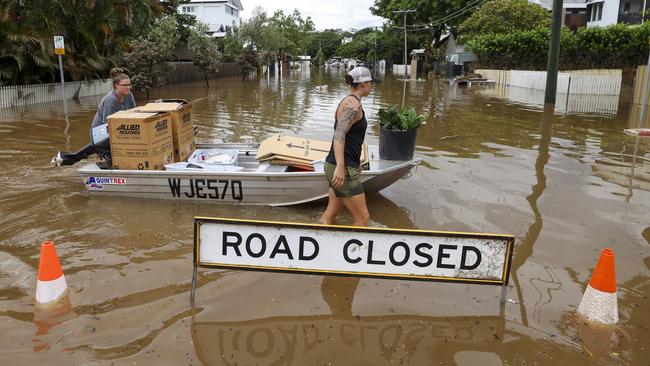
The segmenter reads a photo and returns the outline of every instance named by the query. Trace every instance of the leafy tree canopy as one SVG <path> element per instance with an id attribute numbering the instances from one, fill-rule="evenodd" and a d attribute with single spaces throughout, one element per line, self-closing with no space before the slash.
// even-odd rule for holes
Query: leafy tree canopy
<path id="1" fill-rule="evenodd" d="M 459 29 L 461 36 L 466 41 L 470 40 L 477 36 L 488 34 L 502 34 L 535 29 L 541 27 L 549 27 L 551 22 L 551 14 L 539 5 L 529 3 L 527 0 L 490 0 L 481 6 L 459 25 Z"/>
<path id="2" fill-rule="evenodd" d="M 211 37 L 207 35 L 208 26 L 199 22 L 194 28 L 190 28 L 188 38 L 188 48 L 193 52 L 193 63 L 200 69 L 203 74 L 206 85 L 209 89 L 208 74 L 217 72 L 221 56 L 218 50 L 215 40 Z"/>
<path id="3" fill-rule="evenodd" d="M 404 14 L 394 12 L 404 10 L 416 10 L 412 13 L 408 13 L 406 17 L 408 26 L 412 33 L 420 35 L 419 39 L 420 47 L 429 49 L 433 43 L 434 48 L 440 47 L 443 42 L 442 36 L 449 29 L 455 27 L 467 17 L 484 0 L 375 0 L 374 5 L 370 9 L 373 14 L 390 20 L 392 26 L 404 26 Z"/>

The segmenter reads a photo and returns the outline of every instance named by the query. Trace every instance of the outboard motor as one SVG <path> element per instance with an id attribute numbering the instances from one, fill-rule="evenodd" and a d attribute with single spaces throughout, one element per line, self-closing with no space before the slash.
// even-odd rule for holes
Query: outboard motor
<path id="1" fill-rule="evenodd" d="M 90 131 L 90 140 L 91 142 L 76 152 L 71 153 L 60 151 L 52 159 L 51 164 L 57 166 L 72 165 L 86 158 L 93 153 L 97 154 L 99 157 L 105 161 L 106 167 L 111 167 L 111 161 L 110 144 L 108 128 L 108 123 L 91 128 Z"/>

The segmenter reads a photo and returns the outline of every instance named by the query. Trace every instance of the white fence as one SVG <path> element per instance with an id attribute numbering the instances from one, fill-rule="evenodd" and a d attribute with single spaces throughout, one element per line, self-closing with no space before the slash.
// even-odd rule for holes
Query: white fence
<path id="1" fill-rule="evenodd" d="M 61 101 L 62 99 L 60 83 L 51 83 L 49 84 L 40 84 L 9 86 L 0 87 L 0 108 L 5 108 L 16 107 L 48 102 Z M 100 80 L 73 82 L 65 82 L 64 94 L 66 99 L 72 99 L 76 93 L 79 98 L 83 97 L 101 95 L 108 93 L 112 88 L 112 84 L 110 79 Z"/>
<path id="2" fill-rule="evenodd" d="M 404 69 L 404 65 L 402 64 L 393 64 L 392 71 L 393 75 L 402 76 L 406 75 L 405 74 Z M 406 74 L 410 75 L 411 71 L 411 66 L 409 63 L 406 67 Z"/>
<path id="3" fill-rule="evenodd" d="M 571 95 L 577 94 L 584 95 L 619 95 L 622 82 L 622 70 L 617 69 L 613 70 L 579 70 L 563 72 L 558 73 L 557 86 L 557 93 Z M 489 79 L 493 80 L 498 84 L 537 90 L 545 90 L 546 82 L 546 71 L 499 70 L 477 69 L 476 72 Z"/>
<path id="4" fill-rule="evenodd" d="M 619 96 L 615 95 L 589 94 L 578 94 L 556 93 L 555 112 L 566 114 L 590 114 L 604 116 L 614 116 L 618 113 Z M 480 94 L 490 97 L 509 101 L 520 104 L 536 107 L 543 107 L 545 94 L 543 90 L 529 88 L 525 88 L 502 84 L 498 84 L 491 88 L 481 88 Z"/>

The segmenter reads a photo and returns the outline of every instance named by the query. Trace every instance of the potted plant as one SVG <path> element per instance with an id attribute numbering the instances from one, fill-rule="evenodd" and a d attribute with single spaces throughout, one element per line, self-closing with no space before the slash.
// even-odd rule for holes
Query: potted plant
<path id="1" fill-rule="evenodd" d="M 413 158 L 417 129 L 424 122 L 425 118 L 423 115 L 418 115 L 412 106 L 403 107 L 399 110 L 397 105 L 393 105 L 387 109 L 380 108 L 378 113 L 380 126 L 379 155 L 381 159 L 388 160 L 409 160 Z"/>

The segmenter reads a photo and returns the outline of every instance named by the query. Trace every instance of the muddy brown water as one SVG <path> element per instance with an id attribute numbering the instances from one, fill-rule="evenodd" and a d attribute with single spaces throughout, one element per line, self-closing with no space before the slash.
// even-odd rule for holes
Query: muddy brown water
<path id="1" fill-rule="evenodd" d="M 513 234 L 516 241 L 507 303 L 500 309 L 498 287 L 457 284 L 213 270 L 199 270 L 196 307 L 188 304 L 192 270 L 192 220 L 195 215 L 315 223 L 325 206 L 321 203 L 282 208 L 228 206 L 123 198 L 89 198 L 73 167 L 53 168 L 47 164 L 57 149 L 76 149 L 87 142 L 89 125 L 100 97 L 71 102 L 67 119 L 58 103 L 0 111 L 0 332 L 2 364 L 64 364 L 349 365 L 407 364 L 412 365 L 650 365 L 650 160 L 649 143 L 639 143 L 634 178 L 630 175 L 635 140 L 621 133 L 633 112 L 625 93 L 619 98 L 582 98 L 565 100 L 557 112 L 534 105 L 541 97 L 503 88 L 461 88 L 431 81 L 403 83 L 388 76 L 363 102 L 369 121 L 368 142 L 378 141 L 377 110 L 403 98 L 428 117 L 417 138 L 417 154 L 424 162 L 407 178 L 368 199 L 372 226 Z M 313 72 L 270 81 L 215 80 L 208 91 L 201 83 L 177 85 L 156 90 L 151 97 L 181 97 L 195 101 L 196 121 L 201 127 L 200 139 L 231 142 L 260 141 L 276 131 L 330 140 L 335 105 L 347 92 L 340 73 Z M 607 328 L 584 322 L 575 311 L 603 246 L 615 249 L 620 324 Z M 33 305 L 40 244 L 43 240 L 55 240 L 70 290 L 67 302 L 53 311 Z M 350 225 L 350 215 L 343 215 L 338 222 Z"/>

